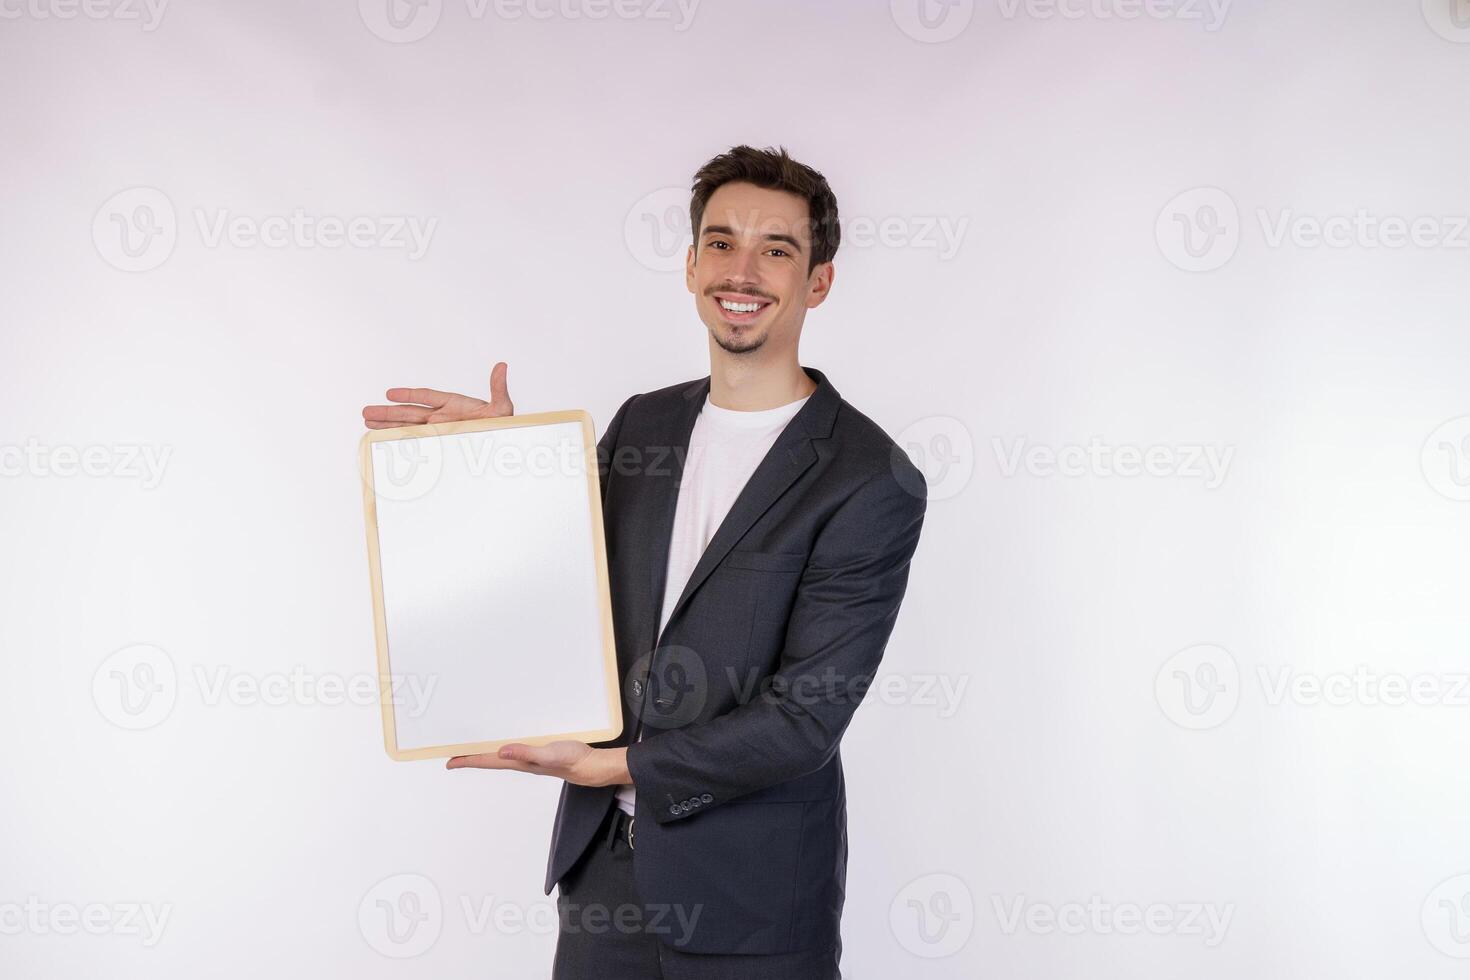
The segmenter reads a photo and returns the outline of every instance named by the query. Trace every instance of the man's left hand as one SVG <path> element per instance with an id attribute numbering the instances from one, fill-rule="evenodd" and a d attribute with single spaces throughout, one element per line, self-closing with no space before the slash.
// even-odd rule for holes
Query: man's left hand
<path id="1" fill-rule="evenodd" d="M 564 740 L 541 746 L 512 743 L 502 746 L 497 753 L 461 756 L 450 758 L 445 768 L 507 769 L 561 778 L 575 784 L 594 787 L 627 783 L 632 781 L 626 765 L 626 747 L 610 748 L 595 748 L 583 742 Z"/>

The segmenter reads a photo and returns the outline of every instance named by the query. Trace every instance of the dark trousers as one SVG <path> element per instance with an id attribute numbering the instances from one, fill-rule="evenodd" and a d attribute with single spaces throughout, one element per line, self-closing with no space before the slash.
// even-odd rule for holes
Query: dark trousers
<path id="1" fill-rule="evenodd" d="M 559 932 L 553 968 L 553 980 L 770 980 L 838 980 L 840 948 L 775 955 L 699 954 L 677 950 L 680 940 L 687 942 L 698 921 L 696 909 L 671 909 L 641 904 L 633 882 L 633 848 L 638 844 L 635 824 L 631 848 L 626 835 L 627 816 L 613 803 L 597 835 L 558 885 Z"/>

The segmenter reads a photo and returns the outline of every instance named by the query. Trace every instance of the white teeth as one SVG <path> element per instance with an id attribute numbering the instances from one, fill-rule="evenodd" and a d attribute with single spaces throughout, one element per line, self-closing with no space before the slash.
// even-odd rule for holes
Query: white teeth
<path id="1" fill-rule="evenodd" d="M 721 305 L 725 310 L 733 312 L 744 313 L 754 312 L 761 308 L 761 304 L 757 303 L 738 303 L 721 300 Z"/>

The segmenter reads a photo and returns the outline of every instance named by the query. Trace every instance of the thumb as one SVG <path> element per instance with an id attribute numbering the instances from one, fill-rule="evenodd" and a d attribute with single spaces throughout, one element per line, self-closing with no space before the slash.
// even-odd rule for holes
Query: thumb
<path id="1" fill-rule="evenodd" d="M 508 392 L 507 380 L 508 366 L 507 362 L 497 362 L 492 369 L 490 380 L 490 403 L 497 413 L 503 415 L 514 415 L 514 408 Z"/>

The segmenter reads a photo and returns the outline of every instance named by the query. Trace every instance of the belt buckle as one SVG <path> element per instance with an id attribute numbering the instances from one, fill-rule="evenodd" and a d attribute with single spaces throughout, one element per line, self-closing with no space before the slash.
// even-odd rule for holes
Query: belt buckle
<path id="1" fill-rule="evenodd" d="M 633 817 L 629 817 L 627 829 L 627 840 L 630 850 L 634 849 L 634 842 L 633 831 L 635 820 Z"/>

